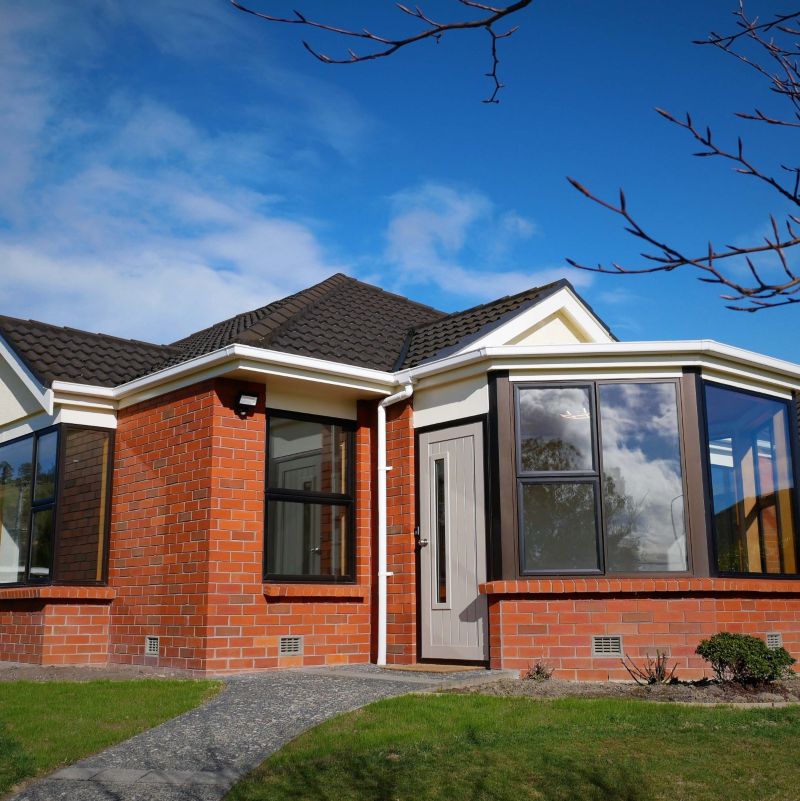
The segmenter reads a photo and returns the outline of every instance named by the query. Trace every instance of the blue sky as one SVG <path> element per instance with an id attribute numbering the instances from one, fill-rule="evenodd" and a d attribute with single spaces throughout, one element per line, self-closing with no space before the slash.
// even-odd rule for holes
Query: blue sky
<path id="1" fill-rule="evenodd" d="M 713 160 L 692 159 L 689 137 L 656 116 L 654 106 L 692 114 L 728 142 L 740 132 L 768 166 L 788 157 L 787 133 L 736 120 L 731 112 L 771 104 L 759 79 L 714 50 L 691 45 L 691 40 L 730 26 L 735 0 L 651 2 L 536 2 L 517 19 L 521 29 L 502 46 L 501 76 L 508 85 L 499 106 L 486 106 L 488 52 L 485 32 L 461 35 L 409 49 L 381 62 L 342 67 L 320 65 L 303 51 L 298 28 L 271 26 L 237 12 L 223 0 L 63 0 L 22 4 L 0 0 L 0 312 L 155 341 L 168 341 L 342 271 L 444 309 L 457 310 L 566 274 L 622 340 L 712 338 L 793 360 L 797 310 L 791 307 L 749 315 L 726 310 L 717 289 L 698 283 L 691 273 L 635 278 L 594 276 L 565 268 L 565 256 L 589 263 L 634 260 L 638 249 L 613 217 L 580 197 L 564 180 L 569 174 L 609 197 L 622 184 L 632 207 L 655 232 L 699 253 L 708 242 L 746 242 L 764 233 L 769 214 L 787 211 L 768 191 Z M 391 32 L 408 24 L 389 2 L 293 0 L 309 16 Z M 432 0 L 422 7 L 436 17 L 460 12 L 454 0 Z M 305 32 L 321 48 L 336 51 L 339 41 Z M 269 8 L 286 12 L 294 3 L 270 0 Z"/>

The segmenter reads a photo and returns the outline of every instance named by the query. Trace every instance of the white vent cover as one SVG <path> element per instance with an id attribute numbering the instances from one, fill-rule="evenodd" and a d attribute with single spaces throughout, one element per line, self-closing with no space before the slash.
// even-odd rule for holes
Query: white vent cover
<path id="1" fill-rule="evenodd" d="M 145 639 L 144 650 L 145 656 L 158 656 L 160 648 L 159 636 L 146 636 Z"/>
<path id="2" fill-rule="evenodd" d="M 782 634 L 779 632 L 771 632 L 766 634 L 766 643 L 769 649 L 777 649 L 783 646 Z"/>
<path id="3" fill-rule="evenodd" d="M 302 636 L 281 636 L 279 644 L 279 655 L 284 656 L 301 655 L 303 652 L 303 640 Z"/>
<path id="4" fill-rule="evenodd" d="M 623 652 L 622 647 L 622 637 L 618 635 L 611 635 L 607 636 L 592 636 L 592 656 L 622 656 Z"/>

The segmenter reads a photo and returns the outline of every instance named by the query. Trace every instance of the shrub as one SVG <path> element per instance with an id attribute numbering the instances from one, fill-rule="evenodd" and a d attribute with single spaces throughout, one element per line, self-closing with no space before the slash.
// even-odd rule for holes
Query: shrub
<path id="1" fill-rule="evenodd" d="M 678 681 L 676 674 L 677 664 L 674 664 L 670 670 L 668 664 L 668 654 L 657 649 L 655 658 L 648 656 L 640 668 L 628 657 L 623 658 L 622 664 L 637 684 L 643 685 L 666 684 L 672 684 Z"/>
<path id="2" fill-rule="evenodd" d="M 542 661 L 538 661 L 533 665 L 529 665 L 529 668 L 523 676 L 523 679 L 539 682 L 547 680 L 551 678 L 554 668 L 548 664 Z"/>
<path id="3" fill-rule="evenodd" d="M 721 632 L 706 640 L 702 640 L 695 652 L 709 662 L 717 678 L 724 682 L 734 682 L 744 685 L 756 685 L 777 680 L 785 676 L 796 660 L 783 648 L 769 649 L 764 641 L 754 636 L 728 632 Z"/>

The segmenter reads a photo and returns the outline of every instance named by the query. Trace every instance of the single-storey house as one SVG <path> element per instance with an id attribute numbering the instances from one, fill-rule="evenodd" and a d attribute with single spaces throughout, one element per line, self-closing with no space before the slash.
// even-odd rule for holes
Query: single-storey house
<path id="1" fill-rule="evenodd" d="M 563 678 L 626 678 L 620 655 L 639 661 L 659 650 L 668 652 L 682 678 L 702 676 L 703 664 L 693 653 L 699 639 L 722 630 L 749 632 L 800 656 L 797 463 L 800 366 L 711 341 L 620 342 L 565 280 L 450 315 L 338 273 L 308 289 L 206 328 L 167 346 L 0 316 L 0 659 L 46 664 L 128 664 L 164 666 L 217 674 L 268 668 L 356 663 L 467 662 L 521 670 L 544 660 Z"/>

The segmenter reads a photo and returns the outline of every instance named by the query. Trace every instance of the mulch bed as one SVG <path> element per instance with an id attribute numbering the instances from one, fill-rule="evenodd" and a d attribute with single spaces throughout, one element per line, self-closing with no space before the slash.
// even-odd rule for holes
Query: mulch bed
<path id="1" fill-rule="evenodd" d="M 573 682 L 553 678 L 539 681 L 506 679 L 473 687 L 464 687 L 446 691 L 461 693 L 476 693 L 495 696 L 553 699 L 572 697 L 589 698 L 623 698 L 648 701 L 716 704 L 720 703 L 759 704 L 795 703 L 800 702 L 800 678 L 776 682 L 763 687 L 753 688 L 707 680 L 692 682 L 679 682 L 667 685 L 639 685 L 634 683 L 612 682 Z"/>

